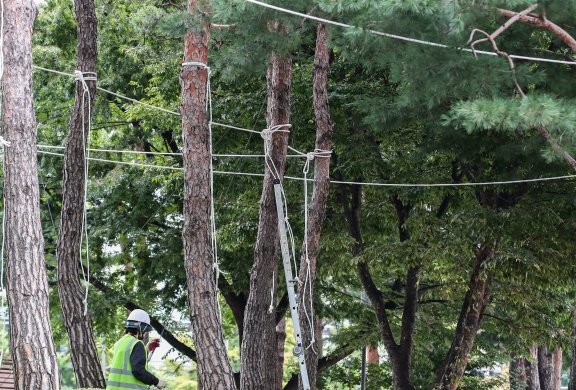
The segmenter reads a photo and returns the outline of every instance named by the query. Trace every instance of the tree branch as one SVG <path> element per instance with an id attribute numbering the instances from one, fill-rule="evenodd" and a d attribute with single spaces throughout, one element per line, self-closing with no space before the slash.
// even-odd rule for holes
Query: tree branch
<path id="1" fill-rule="evenodd" d="M 559 26 L 544 17 L 539 17 L 531 15 L 524 14 L 520 14 L 513 11 L 502 9 L 498 9 L 498 11 L 502 16 L 510 18 L 515 18 L 519 21 L 523 23 L 547 30 L 555 35 L 565 43 L 571 50 L 571 51 L 576 53 L 576 40 L 569 33 Z"/>

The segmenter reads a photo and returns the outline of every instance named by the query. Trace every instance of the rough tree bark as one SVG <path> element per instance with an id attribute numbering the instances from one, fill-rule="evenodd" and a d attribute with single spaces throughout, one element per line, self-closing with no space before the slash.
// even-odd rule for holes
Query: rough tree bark
<path id="1" fill-rule="evenodd" d="M 380 362 L 380 358 L 377 346 L 376 344 L 368 344 L 367 347 L 367 362 L 370 366 L 370 364 L 379 365 Z"/>
<path id="2" fill-rule="evenodd" d="M 266 168 L 260 202 L 259 223 L 253 263 L 250 276 L 250 292 L 245 310 L 244 329 L 241 351 L 241 389 L 250 390 L 270 390 L 270 384 L 275 383 L 276 363 L 276 312 L 269 312 L 270 300 L 270 292 L 277 274 L 279 257 L 278 225 L 273 184 L 273 174 Z M 267 80 L 268 84 L 267 111 L 267 125 L 269 129 L 277 125 L 288 124 L 290 120 L 290 103 L 292 64 L 291 58 L 284 58 L 273 52 L 268 65 Z M 289 134 L 282 132 L 273 133 L 267 142 L 271 160 L 276 167 L 279 175 L 283 177 Z M 285 30 L 281 22 L 270 22 L 270 28 L 279 31 Z"/>
<path id="3" fill-rule="evenodd" d="M 68 336 L 72 362 L 78 387 L 83 388 L 104 388 L 106 385 L 93 335 L 92 319 L 88 313 L 84 314 L 84 291 L 80 283 L 79 266 L 81 237 L 83 232 L 84 194 L 86 184 L 84 158 L 84 150 L 88 136 L 88 125 L 83 125 L 84 120 L 88 120 L 88 111 L 95 101 L 96 81 L 86 81 L 90 97 L 84 96 L 84 89 L 81 82 L 77 82 L 74 108 L 69 125 L 69 132 L 64 155 L 64 169 L 61 220 L 57 249 L 57 282 L 64 323 Z M 97 52 L 97 21 L 93 0 L 75 0 L 75 11 L 77 22 L 77 70 L 84 72 L 96 72 Z"/>
<path id="4" fill-rule="evenodd" d="M 307 365 L 310 388 L 316 389 L 317 368 L 319 340 L 322 336 L 317 334 L 312 347 L 308 347 L 312 344 L 312 327 L 317 328 L 317 324 L 314 324 L 315 318 L 312 314 L 311 308 L 314 296 L 317 264 L 320 247 L 320 239 L 325 210 L 328 197 L 330 177 L 330 157 L 316 157 L 314 161 L 314 179 L 313 192 L 308 214 L 307 237 L 308 263 L 304 254 L 307 246 L 302 245 L 299 279 L 304 283 L 298 293 L 298 307 L 305 358 Z M 329 63 L 329 50 L 327 42 L 328 33 L 324 24 L 320 23 L 317 27 L 317 33 L 313 77 L 313 102 L 316 126 L 316 133 L 315 150 L 328 151 L 332 149 L 332 123 L 329 110 L 328 91 Z M 298 388 L 302 388 L 301 382 Z"/>
<path id="5" fill-rule="evenodd" d="M 36 122 L 33 103 L 32 74 L 32 31 L 37 9 L 34 0 L 4 0 L 4 34 L 3 51 L 5 68 L 3 83 L 2 120 L 3 136 L 11 145 L 4 148 L 4 202 L 6 249 L 7 254 L 6 271 L 7 291 L 10 321 L 10 347 L 14 365 L 15 385 L 18 390 L 52 390 L 60 388 L 60 379 L 50 322 L 47 272 L 44 257 L 44 243 L 41 226 L 39 204 L 40 200 L 37 170 L 36 135 Z"/>
<path id="6" fill-rule="evenodd" d="M 490 242 L 484 242 L 476 251 L 474 268 L 470 278 L 468 290 L 461 311 L 452 343 L 446 357 L 439 370 L 436 381 L 435 389 L 456 390 L 458 386 L 467 364 L 469 354 L 472 348 L 475 337 L 480 327 L 480 323 L 485 309 L 489 301 L 490 293 L 491 277 L 484 269 L 485 264 L 494 254 L 494 244 Z"/>
<path id="7" fill-rule="evenodd" d="M 576 297 L 574 300 L 572 311 L 573 320 L 572 325 L 572 355 L 570 367 L 570 378 L 568 390 L 576 390 Z"/>
<path id="8" fill-rule="evenodd" d="M 209 119 L 206 109 L 208 68 L 197 65 L 184 65 L 180 73 L 182 126 L 184 145 L 183 153 L 184 165 L 184 226 L 182 234 L 184 247 L 184 259 L 187 281 L 192 335 L 196 348 L 199 385 L 205 389 L 235 389 L 236 387 L 224 340 L 218 308 L 217 286 L 214 278 L 211 222 L 211 163 Z M 208 55 L 209 21 L 204 18 L 199 27 L 186 32 L 184 39 L 184 62 L 197 62 L 207 65 Z M 209 15 L 209 0 L 202 1 L 188 0 L 188 12 L 195 15 Z"/>
<path id="9" fill-rule="evenodd" d="M 548 351 L 546 344 L 540 346 L 537 353 L 538 357 L 538 371 L 540 386 L 540 390 L 552 390 L 552 374 L 551 359 L 551 355 Z"/>
<path id="10" fill-rule="evenodd" d="M 552 390 L 560 390 L 561 386 L 562 368 L 562 349 L 557 346 L 554 350 L 552 357 Z"/>
<path id="11" fill-rule="evenodd" d="M 525 361 L 525 365 L 527 380 L 527 390 L 540 390 L 540 384 L 538 370 L 538 352 L 537 347 L 534 345 L 530 347 L 530 360 L 526 359 Z"/>

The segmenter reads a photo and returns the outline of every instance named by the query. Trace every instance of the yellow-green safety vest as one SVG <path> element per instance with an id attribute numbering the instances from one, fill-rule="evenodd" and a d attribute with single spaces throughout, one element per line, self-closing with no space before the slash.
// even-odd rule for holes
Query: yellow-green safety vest
<path id="1" fill-rule="evenodd" d="M 130 361 L 130 356 L 134 347 L 138 343 L 145 344 L 130 334 L 126 334 L 114 344 L 114 356 L 110 370 L 106 390 L 118 390 L 133 389 L 142 390 L 147 389 L 150 387 L 133 376 L 132 371 L 132 367 Z M 145 347 L 146 359 L 147 361 L 147 352 Z M 146 370 L 148 368 L 146 362 Z"/>

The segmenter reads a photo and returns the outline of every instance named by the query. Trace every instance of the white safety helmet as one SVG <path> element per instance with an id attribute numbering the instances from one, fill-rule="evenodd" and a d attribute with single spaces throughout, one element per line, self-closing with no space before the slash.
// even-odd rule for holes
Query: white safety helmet
<path id="1" fill-rule="evenodd" d="M 126 321 L 125 328 L 133 328 L 138 330 L 142 333 L 148 332 L 152 330 L 150 323 L 150 317 L 146 311 L 139 309 L 134 309 L 129 315 Z"/>

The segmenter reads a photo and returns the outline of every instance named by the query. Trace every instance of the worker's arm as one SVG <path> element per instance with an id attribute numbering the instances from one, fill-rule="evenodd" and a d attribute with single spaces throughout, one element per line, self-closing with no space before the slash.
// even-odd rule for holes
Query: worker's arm
<path id="1" fill-rule="evenodd" d="M 148 371 L 146 369 L 146 355 L 143 342 L 137 342 L 133 348 L 130 357 L 130 361 L 132 369 L 132 373 L 135 378 L 148 385 L 156 385 L 159 383 L 159 379 Z"/>

